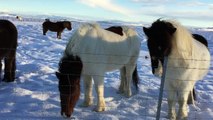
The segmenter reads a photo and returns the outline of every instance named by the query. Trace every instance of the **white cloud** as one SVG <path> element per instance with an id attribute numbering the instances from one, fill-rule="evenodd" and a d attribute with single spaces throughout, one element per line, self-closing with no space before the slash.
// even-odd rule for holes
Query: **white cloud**
<path id="1" fill-rule="evenodd" d="M 210 4 L 209 7 L 209 9 L 213 9 L 213 4 Z"/>
<path id="2" fill-rule="evenodd" d="M 213 5 L 213 4 L 205 3 L 206 2 L 186 1 L 187 2 L 179 1 L 170 0 L 172 1 L 166 0 L 131 0 L 132 2 L 136 2 L 137 4 L 141 4 L 141 7 L 137 14 L 140 15 L 144 15 L 157 18 L 164 17 L 174 18 L 179 19 L 197 20 L 204 21 L 212 21 L 213 17 L 213 11 L 212 13 Z"/>
<path id="3" fill-rule="evenodd" d="M 128 16 L 130 13 L 131 15 L 131 11 L 128 9 L 119 5 L 116 5 L 116 4 L 111 1 L 113 0 L 80 0 L 80 2 L 86 5 L 93 7 L 97 7 L 102 8 L 109 11 L 114 12 Z"/>
<path id="4" fill-rule="evenodd" d="M 105 10 L 124 15 L 128 17 L 128 20 L 139 21 L 147 19 L 155 19 L 163 17 L 168 18 L 180 19 L 191 20 L 196 20 L 200 22 L 207 22 L 212 21 L 213 17 L 212 8 L 213 10 L 213 4 L 203 2 L 203 1 L 191 1 L 163 0 L 130 0 L 128 1 L 132 4 L 130 5 L 136 5 L 134 9 L 131 10 L 121 5 L 123 4 L 116 4 L 115 1 L 117 0 L 77 0 L 84 4 L 91 7 L 97 8 L 101 8 Z"/>
<path id="5" fill-rule="evenodd" d="M 137 3 L 141 3 L 143 5 L 151 5 L 164 4 L 169 2 L 173 2 L 175 0 L 130 0 L 133 2 Z"/>
<path id="6" fill-rule="evenodd" d="M 2 9 L 1 12 L 9 13 L 11 11 L 8 9 Z"/>
<path id="7" fill-rule="evenodd" d="M 171 1 L 173 0 L 132 0 L 130 1 L 137 2 L 146 2 L 153 3 L 156 2 L 154 3 L 158 2 L 156 3 L 162 2 L 160 3 Z"/>

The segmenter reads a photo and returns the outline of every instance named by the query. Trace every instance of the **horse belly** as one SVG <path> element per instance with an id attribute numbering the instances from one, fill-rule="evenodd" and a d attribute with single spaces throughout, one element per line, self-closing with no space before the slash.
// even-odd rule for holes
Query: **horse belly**
<path id="1" fill-rule="evenodd" d="M 122 68 L 124 66 L 128 65 L 130 60 L 130 57 L 126 56 L 116 56 L 116 60 L 115 57 L 114 57 L 108 59 L 107 67 L 106 65 L 105 70 L 106 72 L 116 70 Z"/>
<path id="2" fill-rule="evenodd" d="M 82 58 L 83 64 L 83 74 L 91 74 L 89 75 L 103 74 L 103 73 L 119 69 L 123 67 L 124 65 L 128 64 L 128 63 L 130 59 L 130 57 L 125 56 L 121 57 L 123 56 L 105 56 L 99 57 L 102 55 L 84 55 L 83 60 Z"/>

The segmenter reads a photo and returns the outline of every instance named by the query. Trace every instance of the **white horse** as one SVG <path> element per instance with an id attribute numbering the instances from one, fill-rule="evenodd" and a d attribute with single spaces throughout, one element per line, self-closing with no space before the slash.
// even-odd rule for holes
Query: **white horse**
<path id="1" fill-rule="evenodd" d="M 191 93 L 196 81 L 201 80 L 207 73 L 210 66 L 210 54 L 208 49 L 205 45 L 198 41 L 194 39 L 189 31 L 179 23 L 175 21 L 166 21 L 156 20 L 150 28 L 143 28 L 145 33 L 148 38 L 148 45 L 150 54 L 152 59 L 151 58 L 153 73 L 158 75 L 162 74 L 163 68 L 162 70 L 162 65 L 158 65 L 159 61 L 163 64 L 164 62 L 163 56 L 168 56 L 168 61 L 166 70 L 165 81 L 165 89 L 168 94 L 168 115 L 169 119 L 178 119 L 183 120 L 187 119 L 188 115 L 187 108 L 187 102 L 188 98 Z M 179 107 L 178 114 L 176 118 L 175 106 L 177 100 Z"/>
<path id="2" fill-rule="evenodd" d="M 81 76 L 84 81 L 84 99 L 83 106 L 89 106 L 93 103 L 92 96 L 92 78 L 94 81 L 95 89 L 98 97 L 97 106 L 94 111 L 105 111 L 104 88 L 104 78 L 105 72 L 111 71 L 113 70 L 120 69 L 121 77 L 121 83 L 119 88 L 119 92 L 124 94 L 125 96 L 129 97 L 132 95 L 131 88 L 131 82 L 133 73 L 136 69 L 136 65 L 139 54 L 140 48 L 140 41 L 138 36 L 136 32 L 132 28 L 126 27 L 122 27 L 123 32 L 122 36 L 107 30 L 103 29 L 97 24 L 83 24 L 73 35 L 70 39 L 66 47 L 63 58 L 69 58 L 70 56 L 79 57 L 83 64 L 82 73 L 81 71 Z M 71 74 L 73 73 L 68 73 Z"/>

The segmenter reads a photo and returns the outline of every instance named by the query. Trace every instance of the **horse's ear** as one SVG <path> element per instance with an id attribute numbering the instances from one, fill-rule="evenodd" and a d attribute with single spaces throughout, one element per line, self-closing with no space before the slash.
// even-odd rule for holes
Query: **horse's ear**
<path id="1" fill-rule="evenodd" d="M 143 27 L 144 34 L 145 33 L 148 37 L 150 35 L 150 31 L 149 28 Z"/>
<path id="2" fill-rule="evenodd" d="M 174 27 L 169 27 L 168 30 L 171 36 L 174 32 L 175 33 L 176 30 L 178 30 Z"/>
<path id="3" fill-rule="evenodd" d="M 60 80 L 61 76 L 61 73 L 59 72 L 55 72 L 56 77 Z"/>

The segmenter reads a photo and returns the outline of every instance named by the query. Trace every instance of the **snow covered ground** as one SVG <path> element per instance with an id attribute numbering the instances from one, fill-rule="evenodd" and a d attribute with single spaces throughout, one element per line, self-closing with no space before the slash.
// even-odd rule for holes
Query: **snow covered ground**
<path id="1" fill-rule="evenodd" d="M 16 76 L 17 78 L 15 82 L 11 83 L 0 82 L 0 120 L 60 120 L 64 119 L 60 114 L 60 103 L 58 87 L 58 82 L 54 74 L 58 67 L 58 62 L 62 55 L 69 38 L 72 34 L 74 30 L 76 30 L 81 23 L 77 22 L 73 22 L 73 30 L 69 31 L 65 30 L 62 34 L 62 39 L 60 40 L 56 38 L 56 33 L 50 32 L 48 31 L 46 36 L 43 36 L 42 31 L 42 21 L 15 21 L 11 21 L 15 24 L 18 30 L 18 41 L 19 45 L 17 49 L 17 72 Z M 106 74 L 105 83 L 105 97 L 107 109 L 103 112 L 98 113 L 93 111 L 94 105 L 87 108 L 83 108 L 79 106 L 83 99 L 83 87 L 81 87 L 81 96 L 75 108 L 72 119 L 81 120 L 155 120 L 160 83 L 160 79 L 152 75 L 150 65 L 150 60 L 145 58 L 145 56 L 149 56 L 146 44 L 146 40 L 141 25 L 135 25 L 131 26 L 136 29 L 141 39 L 141 50 L 138 62 L 138 68 L 140 79 L 139 92 L 135 95 L 129 98 L 126 98 L 116 93 L 120 82 L 118 71 L 111 72 Z M 189 120 L 208 120 L 213 119 L 213 63 L 207 76 L 196 84 L 197 100 L 196 107 L 190 106 L 189 109 Z M 192 33 L 198 33 L 206 37 L 209 43 L 209 50 L 213 56 L 213 29 L 192 29 Z M 166 119 L 167 111 L 167 106 L 166 95 L 163 99 L 161 114 L 161 120 Z M 106 27 L 113 25 L 118 25 L 125 24 L 127 23 L 122 23 L 100 22 L 101 26 Z"/>

